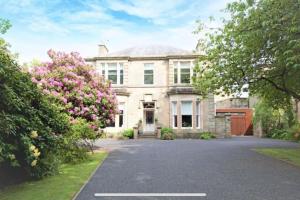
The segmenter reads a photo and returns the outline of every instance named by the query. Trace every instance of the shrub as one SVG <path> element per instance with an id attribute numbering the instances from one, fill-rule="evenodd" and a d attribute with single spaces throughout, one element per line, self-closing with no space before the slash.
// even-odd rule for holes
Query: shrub
<path id="1" fill-rule="evenodd" d="M 133 129 L 127 129 L 123 131 L 122 135 L 125 137 L 130 138 L 128 139 L 133 139 L 134 135 L 134 133 Z"/>
<path id="2" fill-rule="evenodd" d="M 82 118 L 93 125 L 93 127 L 96 131 L 99 127 L 104 127 L 113 121 L 114 117 L 117 112 L 116 105 L 117 104 L 115 94 L 112 90 L 110 82 L 105 82 L 100 75 L 97 74 L 95 68 L 86 64 L 79 54 L 74 52 L 68 54 L 61 52 L 56 52 L 50 49 L 48 52 L 51 62 L 44 63 L 40 66 L 33 67 L 32 74 L 33 76 L 32 81 L 37 84 L 44 94 L 51 96 L 51 102 L 55 103 L 59 106 L 60 110 L 68 113 L 73 118 Z"/>
<path id="3" fill-rule="evenodd" d="M 260 125 L 265 136 L 270 138 L 279 139 L 290 139 L 289 134 L 289 130 L 296 122 L 295 114 L 292 107 L 289 105 L 283 108 L 275 108 L 267 102 L 262 99 L 255 107 L 255 111 L 253 119 L 254 124 L 256 124 Z"/>
<path id="4" fill-rule="evenodd" d="M 210 132 L 203 132 L 201 133 L 200 134 L 200 139 L 206 140 L 210 140 L 211 139 L 216 138 L 214 134 Z"/>
<path id="5" fill-rule="evenodd" d="M 175 138 L 173 133 L 167 132 L 165 133 L 161 136 L 162 141 L 163 140 L 174 140 Z"/>
<path id="6" fill-rule="evenodd" d="M 60 113 L 56 106 L 50 103 L 40 91 L 35 84 L 32 83 L 30 75 L 22 72 L 7 49 L 2 47 L 0 41 L 0 130 L 0 161 L 7 163 L 13 166 L 23 168 L 30 175 L 38 178 L 56 173 L 58 168 L 57 167 L 60 161 L 59 154 L 63 136 L 70 128 L 68 119 L 65 115 Z"/>
<path id="7" fill-rule="evenodd" d="M 172 140 L 176 137 L 175 136 L 172 129 L 167 127 L 163 127 L 161 130 L 161 139 L 164 140 Z"/>
<path id="8" fill-rule="evenodd" d="M 293 140 L 300 141 L 300 123 L 297 123 L 293 125 L 288 131 L 288 137 Z"/>
<path id="9" fill-rule="evenodd" d="M 80 118 L 76 118 L 78 119 L 71 120 L 72 124 L 70 131 L 65 135 L 64 136 L 64 152 L 62 156 L 65 162 L 71 162 L 75 163 L 83 160 L 87 158 L 87 151 L 89 151 L 93 152 L 95 140 L 100 138 L 101 136 L 100 132 L 97 132 L 93 129 L 91 124 L 84 119 Z"/>
<path id="10" fill-rule="evenodd" d="M 161 130 L 161 135 L 164 135 L 166 133 L 173 133 L 173 130 L 172 129 L 167 127 L 163 127 Z"/>

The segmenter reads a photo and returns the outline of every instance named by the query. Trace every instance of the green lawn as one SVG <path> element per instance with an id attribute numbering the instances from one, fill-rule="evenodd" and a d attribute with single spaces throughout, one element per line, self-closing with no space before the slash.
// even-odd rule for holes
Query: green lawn
<path id="1" fill-rule="evenodd" d="M 96 168 L 104 160 L 107 155 L 104 151 L 100 153 L 96 153 L 87 161 L 83 163 L 77 164 L 63 164 L 60 170 L 62 172 L 58 175 L 50 177 L 37 181 L 28 182 L 17 186 L 13 186 L 8 188 L 0 193 L 0 200 L 50 200 L 70 200 L 80 189 L 90 176 L 91 174 Z"/>
<path id="2" fill-rule="evenodd" d="M 260 149 L 255 149 L 256 151 L 265 155 L 273 157 L 278 159 L 300 167 L 300 150 L 299 148 L 295 149 L 273 148 L 258 148 Z"/>

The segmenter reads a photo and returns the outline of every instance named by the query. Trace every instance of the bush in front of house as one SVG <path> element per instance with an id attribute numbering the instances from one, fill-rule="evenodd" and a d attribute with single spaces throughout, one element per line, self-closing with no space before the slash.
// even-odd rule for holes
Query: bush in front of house
<path id="1" fill-rule="evenodd" d="M 122 135 L 125 137 L 130 138 L 128 139 L 133 139 L 134 135 L 134 130 L 132 129 L 127 129 L 123 131 Z"/>
<path id="2" fill-rule="evenodd" d="M 300 141 L 300 123 L 298 123 L 294 124 L 290 129 L 289 132 L 290 138 L 292 138 L 297 141 Z"/>
<path id="3" fill-rule="evenodd" d="M 51 104 L 45 96 L 41 93 L 36 84 L 32 83 L 30 74 L 21 72 L 20 68 L 9 51 L 4 41 L 0 39 L 0 127 L 0 164 L 13 167 L 16 169 L 21 169 L 28 175 L 38 178 L 51 175 L 57 172 L 60 161 L 59 157 L 64 134 L 69 131 L 70 126 L 68 117 L 59 111 L 55 105 Z"/>
<path id="4" fill-rule="evenodd" d="M 208 140 L 216 138 L 214 134 L 210 132 L 201 132 L 199 137 L 201 138 L 199 139 Z"/>
<path id="5" fill-rule="evenodd" d="M 172 129 L 167 127 L 163 127 L 161 130 L 161 139 L 164 140 L 174 140 L 175 138 L 175 136 Z"/>
<path id="6" fill-rule="evenodd" d="M 84 119 L 92 125 L 91 127 L 95 130 L 105 127 L 113 121 L 116 113 L 117 115 L 117 103 L 115 94 L 112 89 L 110 82 L 105 81 L 101 76 L 97 74 L 95 68 L 85 63 L 84 59 L 80 57 L 78 53 L 74 52 L 69 54 L 62 52 L 56 52 L 52 50 L 48 50 L 48 55 L 52 61 L 43 63 L 39 66 L 32 67 L 32 81 L 37 84 L 37 85 L 45 95 L 49 96 L 51 102 L 57 104 L 61 111 L 66 113 L 73 119 L 79 118 L 79 117 Z"/>
<path id="7" fill-rule="evenodd" d="M 67 162 L 76 163 L 86 159 L 87 157 L 87 152 L 89 151 L 93 152 L 94 148 L 94 144 L 95 140 L 100 138 L 102 135 L 100 132 L 96 131 L 92 128 L 91 129 L 92 124 L 88 123 L 86 119 L 80 118 L 76 118 L 71 121 L 71 127 L 67 134 L 64 135 L 63 151 L 63 155 L 62 157 L 64 162 Z"/>

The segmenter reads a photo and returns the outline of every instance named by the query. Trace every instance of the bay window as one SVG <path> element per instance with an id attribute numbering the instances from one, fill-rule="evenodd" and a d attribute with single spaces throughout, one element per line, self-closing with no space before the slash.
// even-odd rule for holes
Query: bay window
<path id="1" fill-rule="evenodd" d="M 119 107 L 119 127 L 122 127 L 124 123 L 124 103 L 120 103 L 118 107 Z"/>
<path id="2" fill-rule="evenodd" d="M 108 78 L 111 82 L 113 84 L 117 84 L 117 64 L 115 63 L 108 63 Z"/>
<path id="3" fill-rule="evenodd" d="M 199 128 L 200 128 L 200 103 L 198 100 L 196 103 L 196 127 Z"/>
<path id="4" fill-rule="evenodd" d="M 193 116 L 192 107 L 192 101 L 182 101 L 181 104 L 181 113 L 182 123 L 182 127 L 184 127 L 188 128 L 192 127 L 192 114 Z"/>
<path id="5" fill-rule="evenodd" d="M 112 84 L 118 84 L 122 85 L 124 82 L 124 74 L 123 63 L 101 63 L 101 73 L 103 77 L 111 81 Z"/>
<path id="6" fill-rule="evenodd" d="M 120 75 L 120 77 L 119 75 L 120 79 L 119 81 L 122 86 L 124 79 L 124 77 L 123 65 L 121 62 L 120 64 L 120 73 L 119 71 Z"/>
<path id="7" fill-rule="evenodd" d="M 177 102 L 171 102 L 172 116 L 172 126 L 175 128 L 177 128 Z"/>
<path id="8" fill-rule="evenodd" d="M 174 84 L 180 83 L 181 84 L 190 84 L 191 82 L 191 78 L 192 62 L 190 61 L 181 61 L 179 62 L 177 61 L 173 63 L 174 65 Z"/>

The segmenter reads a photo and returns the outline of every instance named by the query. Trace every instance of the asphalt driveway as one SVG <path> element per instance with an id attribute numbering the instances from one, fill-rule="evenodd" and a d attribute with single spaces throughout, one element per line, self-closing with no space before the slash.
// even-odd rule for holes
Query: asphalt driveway
<path id="1" fill-rule="evenodd" d="M 253 148 L 266 147 L 299 147 L 299 144 L 289 142 L 265 139 L 260 139 L 249 137 L 243 138 L 221 139 L 207 141 L 199 140 L 176 140 L 172 141 L 152 140 L 144 140 L 113 142 L 100 142 L 99 144 L 112 150 L 111 153 L 77 197 L 76 200 L 117 199 L 123 200 L 128 199 L 171 199 L 188 199 L 235 200 L 300 200 L 300 168 L 278 160 L 259 154 L 252 150 Z M 94 197 L 94 193 L 206 193 L 207 197 Z"/>

